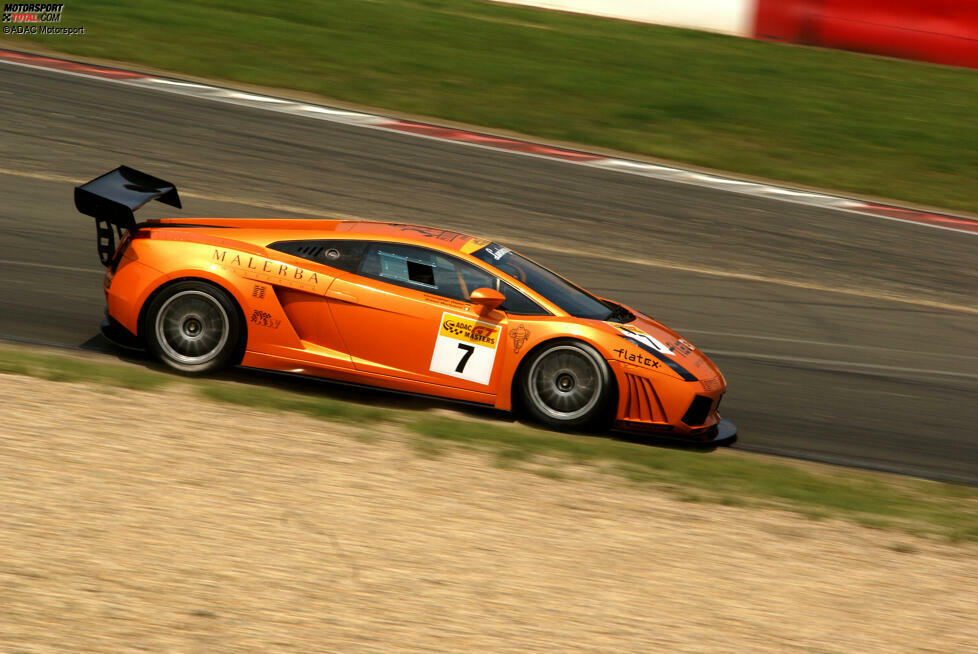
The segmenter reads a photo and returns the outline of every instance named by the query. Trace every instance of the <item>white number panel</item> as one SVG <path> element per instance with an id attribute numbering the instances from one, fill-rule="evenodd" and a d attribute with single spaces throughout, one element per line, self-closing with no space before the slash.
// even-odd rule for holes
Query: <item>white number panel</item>
<path id="1" fill-rule="evenodd" d="M 442 317 L 429 370 L 485 385 L 489 384 L 502 327 L 496 324 L 483 322 L 445 312 Z"/>

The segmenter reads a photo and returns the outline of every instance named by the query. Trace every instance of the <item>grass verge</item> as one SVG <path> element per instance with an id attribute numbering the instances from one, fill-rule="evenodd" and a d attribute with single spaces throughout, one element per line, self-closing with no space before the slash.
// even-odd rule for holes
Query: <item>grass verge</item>
<path id="1" fill-rule="evenodd" d="M 704 501 L 730 505 L 775 505 L 815 517 L 843 517 L 868 526 L 903 529 L 919 533 L 938 533 L 955 540 L 978 540 L 978 489 L 817 465 L 797 465 L 770 457 L 721 451 L 709 453 L 654 447 L 608 439 L 430 417 L 414 422 L 409 428 L 426 437 L 486 448 L 496 453 L 504 467 L 512 467 L 515 462 L 540 462 L 558 477 L 564 464 L 589 464 L 633 481 L 667 489 L 686 501 Z"/>
<path id="2" fill-rule="evenodd" d="M 12 349 L 0 348 L 0 373 L 23 375 L 56 381 L 91 383 L 97 385 L 108 385 L 140 390 L 153 390 L 158 389 L 174 381 L 173 376 L 151 371 L 135 366 L 108 365 L 66 356 L 28 352 Z"/>
<path id="3" fill-rule="evenodd" d="M 442 456 L 458 445 L 492 453 L 501 467 L 523 469 L 554 480 L 573 479 L 576 467 L 584 466 L 673 493 L 682 500 L 730 505 L 775 506 L 815 518 L 840 517 L 868 526 L 942 536 L 954 541 L 978 541 L 978 492 L 975 488 L 810 464 L 801 464 L 721 449 L 712 453 L 653 447 L 606 438 L 555 433 L 528 427 L 429 415 L 380 408 L 269 388 L 183 378 L 124 364 L 108 364 L 71 356 L 0 347 L 0 373 L 155 391 L 168 383 L 187 383 L 207 399 L 264 410 L 302 413 L 316 418 L 362 425 L 367 431 L 379 421 L 400 423 L 415 435 L 410 443 L 421 456 Z"/>
<path id="4" fill-rule="evenodd" d="M 257 409 L 282 411 L 299 413 L 320 419 L 359 424 L 369 424 L 394 418 L 395 412 L 368 406 L 334 400 L 318 396 L 284 392 L 269 388 L 204 382 L 196 382 L 201 395 L 210 400 L 246 406 Z"/>
<path id="5" fill-rule="evenodd" d="M 65 7 L 63 26 L 85 26 L 85 36 L 3 37 L 3 45 L 14 48 L 27 37 L 64 53 L 122 60 L 192 75 L 308 91 L 349 102 L 643 154 L 763 177 L 978 212 L 978 187 L 972 182 L 978 165 L 978 121 L 973 120 L 978 71 L 800 47 L 468 0 L 313 0 L 290 4 L 287 12 L 259 0 L 126 0 L 90 0 Z"/>

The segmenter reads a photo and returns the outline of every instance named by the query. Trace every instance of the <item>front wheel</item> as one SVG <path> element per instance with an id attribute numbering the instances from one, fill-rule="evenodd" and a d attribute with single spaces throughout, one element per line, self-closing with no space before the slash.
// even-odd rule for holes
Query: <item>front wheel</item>
<path id="1" fill-rule="evenodd" d="M 594 348 L 580 341 L 564 340 L 548 344 L 530 356 L 523 366 L 520 378 L 520 387 L 524 407 L 535 420 L 551 427 L 562 429 L 593 429 L 607 427 L 609 408 L 613 395 L 611 375 L 608 365 Z"/>
<path id="2" fill-rule="evenodd" d="M 184 373 L 202 374 L 219 370 L 232 364 L 242 335 L 241 319 L 234 300 L 224 290 L 205 282 L 189 280 L 173 284 L 155 297 L 147 310 L 145 328 L 147 344 L 156 356 L 167 366 Z"/>

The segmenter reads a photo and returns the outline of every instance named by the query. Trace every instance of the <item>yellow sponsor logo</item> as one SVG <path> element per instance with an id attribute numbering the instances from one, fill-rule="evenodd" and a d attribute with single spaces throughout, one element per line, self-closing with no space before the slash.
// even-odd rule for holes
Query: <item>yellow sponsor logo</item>
<path id="1" fill-rule="evenodd" d="M 449 315 L 444 315 L 439 335 L 465 342 L 478 344 L 495 348 L 500 330 L 498 326 Z"/>
<path id="2" fill-rule="evenodd" d="M 491 244 L 491 241 L 485 239 L 473 237 L 461 247 L 461 252 L 464 254 L 471 254 L 476 251 Z"/>

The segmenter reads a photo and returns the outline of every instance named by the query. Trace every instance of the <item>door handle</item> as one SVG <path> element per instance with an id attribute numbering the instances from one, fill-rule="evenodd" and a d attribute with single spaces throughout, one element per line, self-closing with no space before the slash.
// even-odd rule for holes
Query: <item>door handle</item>
<path id="1" fill-rule="evenodd" d="M 349 293 L 331 288 L 327 291 L 326 296 L 332 299 L 350 303 L 358 303 L 357 297 Z"/>

